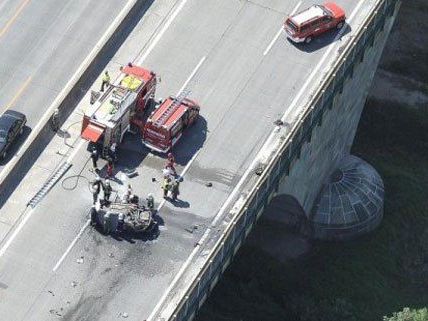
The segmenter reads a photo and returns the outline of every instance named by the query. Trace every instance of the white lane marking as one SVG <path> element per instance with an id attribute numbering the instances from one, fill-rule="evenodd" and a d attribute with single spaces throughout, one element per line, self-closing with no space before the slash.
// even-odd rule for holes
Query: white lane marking
<path id="1" fill-rule="evenodd" d="M 289 106 L 281 119 L 284 122 L 291 111 L 292 111 L 314 77 L 318 72 L 321 67 L 324 63 L 327 57 L 329 57 L 331 51 L 337 43 L 336 41 L 341 37 L 345 30 L 345 27 L 343 27 L 330 45 L 328 49 L 324 54 L 319 62 L 313 70 L 302 87 Z M 223 213 L 230 203 L 250 172 L 256 165 L 260 160 L 261 155 L 263 155 L 265 150 L 268 148 L 271 142 L 274 139 L 276 132 L 275 128 L 269 136 L 261 149 L 234 189 L 231 194 L 221 208 L 211 225 L 215 225 L 221 217 Z M 363 4 L 364 0 L 360 0 L 356 7 L 355 7 L 348 20 L 348 22 L 351 22 L 362 4 Z"/>
<path id="2" fill-rule="evenodd" d="M 68 254 L 79 239 L 82 235 L 85 230 L 89 225 L 90 224 L 90 220 L 88 220 L 85 224 L 80 230 L 76 237 L 73 240 L 64 253 L 58 261 L 54 267 L 52 271 L 55 272 L 59 267 Z"/>
<path id="3" fill-rule="evenodd" d="M 37 134 L 40 130 L 42 126 L 52 114 L 54 110 L 60 103 L 68 92 L 80 76 L 80 74 L 84 72 L 84 68 L 88 65 L 95 55 L 103 45 L 107 38 L 109 38 L 121 20 L 123 20 L 123 16 L 129 11 L 131 6 L 135 3 L 131 1 L 126 4 L 112 23 L 107 29 L 93 48 L 64 87 L 62 91 L 58 94 L 53 102 L 47 109 L 45 113 L 34 127 L 31 132 L 30 136 L 33 135 L 33 137 L 29 137 L 23 145 L 14 156 L 15 158 L 19 156 L 24 149 L 28 147 L 29 143 L 32 142 Z M 0 181 L 3 181 L 5 173 L 10 171 L 10 166 L 12 166 L 12 162 L 9 162 L 3 169 L 0 174 Z"/>
<path id="4" fill-rule="evenodd" d="M 52 272 L 55 272 L 61 264 L 83 233 L 85 229 L 90 225 L 90 221 L 89 219 L 81 229 L 78 234 L 71 243 L 65 252 L 61 257 L 54 267 Z M 193 78 L 198 70 L 201 66 L 204 61 L 205 61 L 206 57 L 203 57 L 199 62 L 190 75 L 186 80 L 184 84 L 180 90 L 177 94 L 177 97 L 180 93 L 187 85 Z M 200 151 L 200 148 L 192 157 L 186 165 L 180 175 L 183 177 L 190 167 L 190 166 L 196 158 Z M 77 151 L 81 148 L 85 141 L 81 140 L 76 148 L 66 161 L 70 163 L 77 153 Z M 159 211 L 164 205 L 167 200 L 163 199 L 156 210 Z"/>
<path id="5" fill-rule="evenodd" d="M 152 312 L 146 321 L 154 321 L 154 318 L 157 314 L 159 309 L 164 303 L 168 295 L 175 286 L 190 264 L 193 258 L 199 250 L 199 249 L 208 236 L 212 228 L 208 228 L 203 235 L 195 248 L 183 264 L 168 288 L 160 299 Z M 215 217 L 211 225 L 212 227 L 223 215 L 223 213 L 233 199 L 232 195 L 235 195 L 240 187 L 246 179 L 249 174 L 258 162 L 260 156 L 268 146 L 266 146 L 273 138 L 276 130 L 273 130 L 258 154 L 256 156 L 253 161 L 240 180 Z M 325 59 L 327 57 L 337 40 L 344 31 L 344 26 L 331 45 L 329 50 L 325 53 L 317 67 L 313 70 L 310 78 L 312 79 Z M 355 15 L 365 0 L 360 0 L 348 19 L 348 23 L 352 21 Z M 295 105 L 298 99 L 294 99 L 290 107 Z M 298 95 L 301 95 L 302 90 Z M 309 82 L 308 83 L 304 85 L 307 86 Z M 286 114 L 290 108 L 288 108 Z"/>
<path id="6" fill-rule="evenodd" d="M 183 0 L 178 6 L 174 12 L 170 15 L 168 19 L 159 32 L 155 37 L 147 49 L 144 55 L 140 57 L 137 62 L 138 65 L 141 65 L 143 61 L 144 61 L 154 48 L 161 38 L 178 14 L 182 9 L 187 2 L 189 0 Z"/>
<path id="7" fill-rule="evenodd" d="M 31 209 L 26 213 L 25 212 L 24 216 L 18 226 L 13 231 L 11 235 L 6 241 L 0 250 L 0 257 L 2 257 L 17 235 L 21 230 L 31 216 L 34 210 L 35 209 Z"/>
<path id="8" fill-rule="evenodd" d="M 71 163 L 73 159 L 85 143 L 86 141 L 82 139 L 78 138 L 80 141 L 77 146 L 75 146 L 73 151 L 69 156 L 66 161 L 67 162 L 71 164 Z"/>
<path id="9" fill-rule="evenodd" d="M 279 37 L 280 35 L 283 31 L 283 26 L 281 26 L 281 27 L 277 33 L 274 37 L 273 39 L 269 44 L 263 53 L 264 56 L 268 54 L 270 50 Z M 290 14 L 291 15 L 293 15 L 298 9 L 302 3 L 302 1 L 299 1 L 294 8 Z"/>
<path id="10" fill-rule="evenodd" d="M 84 67 L 89 63 L 95 54 L 114 30 L 134 3 L 133 1 L 129 1 L 123 8 L 115 19 L 102 36 L 94 47 L 81 64 L 62 90 L 56 97 L 52 104 L 48 108 L 46 112 L 32 130 L 30 135 L 18 151 L 14 156 L 13 160 L 10 160 L 0 173 L 0 182 L 4 181 L 4 176 L 9 172 L 13 163 L 16 163 L 16 159 L 21 153 L 32 142 L 40 131 L 42 124 L 47 122 L 47 118 L 51 117 L 54 110 L 64 98 L 69 89 L 77 80 L 83 72 Z M 0 257 L 2 256 L 25 224 L 33 213 L 33 209 L 31 209 L 23 218 L 17 227 L 6 241 L 0 250 Z"/>
<path id="11" fill-rule="evenodd" d="M 183 85 L 177 93 L 177 96 L 179 96 L 181 92 L 185 89 L 189 82 L 192 80 L 196 73 L 199 69 L 204 61 L 205 61 L 206 57 L 205 56 L 201 58 L 201 59 Z M 188 170 L 193 162 L 196 158 L 199 153 L 200 153 L 201 149 L 199 149 L 192 157 L 186 165 L 180 175 L 182 178 Z M 157 209 L 158 212 L 162 207 L 163 207 L 167 200 L 163 199 L 159 205 Z"/>
<path id="12" fill-rule="evenodd" d="M 206 57 L 207 56 L 203 56 L 192 72 L 183 85 L 180 89 L 177 94 L 177 96 L 185 89 L 188 84 L 192 79 L 203 63 L 205 61 Z"/>
<path id="13" fill-rule="evenodd" d="M 323 65 L 325 61 L 330 54 L 333 49 L 339 38 L 341 38 L 347 27 L 347 24 L 345 24 L 336 36 L 333 41 L 329 46 L 327 50 L 324 54 L 319 62 L 316 66 L 312 71 L 309 77 L 308 77 L 296 96 L 295 97 L 284 115 L 280 120 L 284 121 L 288 115 L 294 108 L 297 103 L 303 94 L 307 89 L 308 86 Z M 364 2 L 364 0 L 360 0 L 356 6 L 347 20 L 349 24 L 353 19 L 361 6 Z"/>

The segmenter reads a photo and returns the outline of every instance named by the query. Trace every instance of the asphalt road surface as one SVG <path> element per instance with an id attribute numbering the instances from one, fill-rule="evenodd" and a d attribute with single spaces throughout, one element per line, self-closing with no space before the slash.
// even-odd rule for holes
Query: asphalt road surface
<path id="1" fill-rule="evenodd" d="M 290 105 L 298 94 L 303 98 L 319 82 L 323 72 L 331 63 L 342 43 L 338 40 L 330 47 L 335 36 L 334 32 L 314 41 L 309 46 L 296 46 L 287 41 L 283 33 L 276 38 L 285 15 L 299 5 L 302 9 L 313 2 L 307 1 L 291 1 L 189 0 L 142 63 L 163 76 L 157 92 L 159 97 L 175 94 L 185 85 L 192 90 L 191 97 L 199 101 L 202 107 L 200 120 L 186 133 L 175 149 L 180 171 L 185 171 L 178 203 L 166 202 L 158 212 L 159 232 L 142 237 L 126 236 L 109 237 L 86 225 L 91 198 L 85 178 L 71 191 L 64 190 L 71 181 L 58 184 L 32 213 L 30 218 L 0 260 L 0 313 L 2 320 L 116 320 L 124 317 L 128 320 L 142 321 L 147 318 L 192 251 L 204 232 L 229 196 L 274 127 L 273 122 L 287 112 L 290 119 L 299 111 L 298 104 Z M 120 152 L 118 171 L 136 170 L 139 175 L 130 180 L 135 192 L 141 196 L 153 192 L 159 205 L 161 194 L 158 182 L 152 182 L 152 177 L 159 179 L 164 159 L 148 153 L 135 137 L 127 136 Z M 88 156 L 83 149 L 73 159 L 73 166 L 67 176 L 81 172 L 90 179 Z M 361 4 L 355 16 L 356 24 L 372 1 L 338 0 L 349 14 Z M 120 193 L 129 181 L 119 172 L 114 187 Z M 305 92 L 300 93 L 302 87 L 309 78 L 309 84 Z M 350 34 L 355 25 L 351 20 Z M 213 187 L 205 186 L 210 181 Z"/>
<path id="2" fill-rule="evenodd" d="M 9 109 L 14 109 L 27 115 L 28 123 L 23 139 L 27 136 L 62 89 L 124 6 L 127 1 L 107 0 L 100 1 L 92 0 L 63 0 L 59 2 L 54 0 L 6 0 L 0 2 L 0 112 Z M 9 154 L 17 150 L 19 146 L 15 146 Z"/>

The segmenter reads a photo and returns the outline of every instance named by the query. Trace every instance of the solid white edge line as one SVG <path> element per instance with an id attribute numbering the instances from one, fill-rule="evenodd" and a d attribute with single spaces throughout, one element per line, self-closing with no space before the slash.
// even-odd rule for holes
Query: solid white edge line
<path id="1" fill-rule="evenodd" d="M 15 159 L 21 154 L 24 149 L 28 148 L 29 144 L 33 141 L 40 131 L 42 124 L 46 123 L 48 118 L 50 117 L 53 112 L 54 108 L 56 108 L 68 93 L 70 89 L 84 71 L 83 69 L 87 67 L 86 65 L 89 64 L 95 55 L 103 45 L 107 38 L 109 38 L 124 16 L 130 9 L 135 3 L 135 1 L 131 1 L 126 4 L 112 23 L 98 41 L 93 48 L 64 87 L 62 91 L 57 95 L 55 99 L 52 103 L 47 109 L 45 113 L 34 127 L 29 137 L 14 156 Z M 9 171 L 14 162 L 9 162 L 3 169 L 0 174 L 0 181 L 4 180 L 4 177 Z"/>
<path id="2" fill-rule="evenodd" d="M 57 270 L 63 261 L 72 249 L 73 247 L 82 235 L 85 230 L 89 225 L 90 224 L 90 220 L 87 220 L 87 221 L 83 227 L 82 227 L 77 235 L 70 244 L 64 253 L 58 261 L 52 270 L 54 273 Z"/>
<path id="3" fill-rule="evenodd" d="M 50 105 L 45 113 L 33 129 L 29 137 L 14 156 L 14 161 L 10 161 L 3 169 L 0 174 L 0 181 L 3 181 L 5 174 L 9 173 L 10 169 L 15 162 L 17 157 L 21 154 L 21 152 L 31 144 L 40 131 L 42 124 L 47 122 L 47 118 L 51 117 L 52 112 L 68 92 L 73 84 L 80 76 L 83 71 L 84 66 L 88 64 L 95 54 L 110 35 L 118 25 L 125 15 L 135 3 L 135 1 L 129 1 L 123 8 L 115 19 L 105 32 L 91 51 L 80 65 L 76 71 L 64 87 L 62 91 L 58 94 L 52 104 Z M 32 209 L 26 213 L 17 227 L 13 231 L 9 238 L 6 234 L 6 241 L 0 249 L 0 257 L 3 256 L 7 249 L 33 213 L 33 209 Z"/>
<path id="4" fill-rule="evenodd" d="M 28 212 L 24 214 L 24 216 L 18 226 L 14 230 L 11 235 L 6 241 L 0 250 L 0 257 L 2 257 L 17 235 L 21 230 L 31 216 L 34 209 L 31 208 Z"/>
<path id="5" fill-rule="evenodd" d="M 69 156 L 66 161 L 66 162 L 71 163 L 73 159 L 85 143 L 86 141 L 82 139 L 78 138 L 79 139 L 80 139 L 79 143 L 75 146 L 73 151 Z"/>
<path id="6" fill-rule="evenodd" d="M 192 260 L 205 240 L 208 236 L 212 228 L 208 228 L 203 235 L 197 245 L 188 258 L 183 264 L 182 266 L 159 301 L 150 315 L 147 319 L 147 321 L 154 321 L 153 319 L 169 294 L 178 281 L 182 276 Z M 272 138 L 275 134 L 275 129 L 270 135 L 261 149 L 234 189 L 221 208 L 211 224 L 213 227 L 217 221 L 222 217 L 223 213 L 233 199 L 238 190 L 259 160 L 259 156 L 261 155 L 266 144 L 267 143 L 272 140 Z M 319 66 L 324 62 L 325 58 L 330 52 L 339 37 L 344 31 L 345 26 L 341 31 L 330 46 L 330 50 L 329 48 L 322 58 L 322 63 L 320 60 Z M 353 21 L 352 20 L 360 7 L 363 4 L 364 0 L 360 0 L 348 19 L 348 22 Z M 311 75 L 315 74 L 319 68 L 315 68 Z M 298 99 L 294 99 L 292 103 L 294 107 Z M 287 111 L 291 109 L 292 105 L 291 104 Z"/>
<path id="7" fill-rule="evenodd" d="M 274 37 L 273 39 L 267 47 L 263 53 L 264 56 L 267 55 L 267 54 L 270 50 L 279 37 L 281 33 L 283 30 L 283 26 L 281 26 L 281 27 L 277 33 Z M 299 1 L 294 8 L 290 14 L 291 15 L 293 15 L 298 9 L 302 3 L 302 1 Z"/>
<path id="8" fill-rule="evenodd" d="M 143 61 L 144 61 L 154 48 L 165 32 L 169 27 L 178 14 L 182 9 L 188 0 L 183 0 L 178 6 L 175 11 L 171 14 L 169 18 L 157 35 L 155 37 L 152 42 L 149 46 L 144 54 L 137 61 L 137 65 L 141 65 Z"/>

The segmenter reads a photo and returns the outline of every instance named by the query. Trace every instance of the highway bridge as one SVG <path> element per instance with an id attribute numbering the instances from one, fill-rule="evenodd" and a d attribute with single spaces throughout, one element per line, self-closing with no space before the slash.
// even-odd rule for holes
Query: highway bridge
<path id="1" fill-rule="evenodd" d="M 106 67 L 115 76 L 119 66 L 131 61 L 155 71 L 162 79 L 157 91 L 157 97 L 165 97 L 189 88 L 202 107 L 200 120 L 182 139 L 175 149 L 179 172 L 184 178 L 178 203 L 162 200 L 159 182 L 165 159 L 148 152 L 135 135 L 128 135 L 120 149 L 114 187 L 119 195 L 129 182 L 138 195 L 155 194 L 158 210 L 159 232 L 145 237 L 106 236 L 89 226 L 88 215 L 92 197 L 88 189 L 88 180 L 94 179 L 84 141 L 80 140 L 78 123 L 89 103 L 88 94 L 75 104 L 63 126 L 63 135 L 52 138 L 0 210 L 0 313 L 4 320 L 179 320 L 190 320 L 211 290 L 270 199 L 279 194 L 291 195 L 300 205 L 303 215 L 308 216 L 326 179 L 349 151 L 368 88 L 398 8 L 398 1 L 384 0 L 337 1 L 348 13 L 347 26 L 303 46 L 295 46 L 286 39 L 280 27 L 286 15 L 310 5 L 313 1 L 280 1 L 156 0 L 148 6 L 142 18 Z M 27 202 L 45 185 L 47 180 L 64 167 L 67 171 L 30 207 Z M 113 18 L 121 8 L 106 5 L 103 12 Z M 95 23 L 94 19 L 75 13 L 86 23 Z M 24 110 L 31 115 L 37 115 L 35 108 Z M 77 2 L 70 2 L 75 10 L 82 9 Z M 27 11 L 15 11 L 18 18 Z M 92 87 L 98 89 L 99 79 Z M 35 7 L 42 4 L 30 2 Z M 66 50 L 61 55 L 72 54 Z"/>

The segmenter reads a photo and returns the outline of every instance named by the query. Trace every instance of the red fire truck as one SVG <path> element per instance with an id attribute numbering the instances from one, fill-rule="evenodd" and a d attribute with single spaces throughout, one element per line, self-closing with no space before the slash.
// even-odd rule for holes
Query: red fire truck
<path id="1" fill-rule="evenodd" d="M 125 133 L 133 126 L 138 128 L 142 135 L 144 143 L 150 150 L 165 153 L 171 149 L 181 136 L 183 131 L 198 118 L 200 106 L 194 101 L 186 98 L 190 91 L 185 90 L 177 97 L 171 97 L 155 105 L 154 97 L 157 82 L 155 73 L 143 68 L 130 65 L 121 69 L 121 74 L 117 83 L 110 85 L 105 93 L 95 100 L 93 104 L 83 117 L 81 136 L 99 149 L 102 157 L 106 158 L 112 145 L 120 143 Z M 154 106 L 156 108 L 147 119 L 145 111 Z"/>
<path id="2" fill-rule="evenodd" d="M 189 126 L 195 122 L 199 114 L 200 107 L 196 102 L 185 97 L 191 92 L 187 91 L 183 91 L 178 97 L 170 97 L 161 102 L 154 112 L 150 116 L 147 120 L 142 132 L 143 142 L 150 150 L 165 153 L 171 149 L 181 137 L 184 130 Z"/>
<path id="3" fill-rule="evenodd" d="M 109 149 L 113 143 L 120 143 L 126 131 L 130 130 L 131 122 L 134 122 L 141 127 L 141 116 L 150 103 L 154 102 L 154 98 L 156 87 L 156 76 L 153 72 L 146 69 L 128 64 L 128 66 L 121 68 L 121 74 L 115 84 L 111 84 L 107 89 L 94 103 L 85 114 L 83 118 L 81 133 L 81 137 L 96 145 L 99 149 L 103 157 L 107 156 Z"/>

